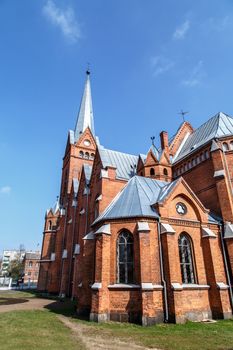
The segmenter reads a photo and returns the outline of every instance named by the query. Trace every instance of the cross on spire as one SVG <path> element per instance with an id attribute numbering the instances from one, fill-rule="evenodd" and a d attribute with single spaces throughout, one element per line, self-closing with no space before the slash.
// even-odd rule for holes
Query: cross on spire
<path id="1" fill-rule="evenodd" d="M 155 146 L 154 141 L 155 140 L 155 136 L 151 136 L 150 139 L 151 137 L 152 145 Z"/>
<path id="2" fill-rule="evenodd" d="M 184 123 L 185 120 L 185 115 L 189 113 L 188 111 L 183 111 L 181 108 L 181 111 L 177 114 L 180 114 L 182 117 Z"/>

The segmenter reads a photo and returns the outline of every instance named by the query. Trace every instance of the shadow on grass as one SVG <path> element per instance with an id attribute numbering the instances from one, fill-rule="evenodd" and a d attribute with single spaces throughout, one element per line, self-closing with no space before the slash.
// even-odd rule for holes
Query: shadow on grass
<path id="1" fill-rule="evenodd" d="M 77 315 L 76 308 L 76 301 L 72 301 L 68 299 L 64 299 L 66 300 L 58 300 L 44 307 L 47 309 L 51 312 L 69 317 L 73 318 L 87 321 L 89 320 L 88 316 L 81 316 Z"/>

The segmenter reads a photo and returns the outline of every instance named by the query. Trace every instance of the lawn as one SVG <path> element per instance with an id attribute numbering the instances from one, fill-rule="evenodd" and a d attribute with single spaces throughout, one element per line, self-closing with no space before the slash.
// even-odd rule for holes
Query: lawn
<path id="1" fill-rule="evenodd" d="M 4 313 L 0 314 L 0 349 L 3 350 L 35 350 L 62 350 L 66 349 L 69 350 L 83 350 L 84 348 L 77 338 L 73 336 L 70 330 L 62 324 L 62 322 L 55 316 L 57 315 L 46 310 L 44 311 L 36 310 L 34 311 L 17 311 Z"/>
<path id="2" fill-rule="evenodd" d="M 164 350 L 233 350 L 233 320 L 227 320 L 225 321 L 219 321 L 215 323 L 197 323 L 189 322 L 183 325 L 167 324 L 162 324 L 149 327 L 145 327 L 129 324 L 110 323 L 104 324 L 98 324 L 86 322 L 90 329 L 86 326 L 85 335 L 93 336 L 94 332 L 100 333 L 102 337 L 115 337 L 128 342 L 133 342 L 150 348 L 157 347 Z"/>
<path id="3" fill-rule="evenodd" d="M 82 334 L 82 341 L 87 345 L 86 350 L 91 341 L 94 344 L 101 338 L 103 345 L 110 342 L 118 341 L 125 342 L 129 349 L 134 349 L 133 344 L 137 344 L 147 348 L 157 348 L 163 350 L 233 350 L 233 320 L 225 320 L 214 323 L 195 323 L 189 322 L 183 325 L 165 324 L 161 324 L 150 327 L 143 327 L 138 325 L 117 323 L 110 322 L 103 324 L 99 324 L 77 319 L 74 313 L 75 307 L 75 303 L 67 300 L 62 302 L 57 301 L 50 307 L 44 310 L 28 311 L 19 311 L 0 313 L 0 349 L 3 350 L 30 350 L 58 349 L 74 350 L 85 349 L 80 340 L 80 330 Z M 0 297 L 23 299 L 35 296 L 29 292 L 8 292 L 4 293 L 0 292 Z M 59 318 L 59 314 L 63 314 L 63 323 L 65 318 L 74 325 L 73 332 L 63 324 Z M 109 345 L 104 345 L 103 349 L 110 350 Z"/>

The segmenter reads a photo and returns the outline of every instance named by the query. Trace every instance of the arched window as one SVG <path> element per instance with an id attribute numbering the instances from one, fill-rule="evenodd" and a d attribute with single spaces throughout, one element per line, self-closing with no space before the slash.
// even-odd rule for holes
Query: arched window
<path id="1" fill-rule="evenodd" d="M 96 154 L 92 153 L 91 152 L 90 159 L 94 159 L 95 155 Z"/>
<path id="2" fill-rule="evenodd" d="M 33 264 L 32 261 L 29 261 L 29 267 L 32 267 Z"/>
<path id="3" fill-rule="evenodd" d="M 117 273 L 118 271 L 117 281 L 118 283 L 122 283 L 129 284 L 134 282 L 133 273 L 133 264 L 134 266 L 133 259 L 133 239 L 132 235 L 128 232 L 126 231 L 122 231 L 119 235 L 117 242 Z"/>
<path id="4" fill-rule="evenodd" d="M 150 175 L 153 176 L 155 175 L 155 172 L 154 168 L 150 168 Z"/>
<path id="5" fill-rule="evenodd" d="M 195 166 L 196 164 L 196 159 L 194 157 L 192 160 L 192 166 Z"/>
<path id="6" fill-rule="evenodd" d="M 84 152 L 82 151 L 79 152 L 79 157 L 83 158 L 84 156 Z"/>
<path id="7" fill-rule="evenodd" d="M 224 142 L 222 146 L 223 146 L 223 151 L 228 151 L 229 149 L 228 143 Z"/>
<path id="8" fill-rule="evenodd" d="M 49 220 L 48 225 L 48 230 L 52 230 L 52 222 L 53 221 Z"/>
<path id="9" fill-rule="evenodd" d="M 89 159 L 89 153 L 87 152 L 85 152 L 85 159 Z"/>
<path id="10" fill-rule="evenodd" d="M 166 168 L 164 168 L 163 172 L 166 177 L 168 174 L 168 172 Z"/>
<path id="11" fill-rule="evenodd" d="M 186 284 L 194 284 L 195 282 L 195 278 L 193 262 L 192 251 L 192 246 L 190 238 L 185 234 L 183 233 L 179 235 L 178 243 L 179 249 L 180 263 L 182 278 L 182 282 Z"/>
<path id="12" fill-rule="evenodd" d="M 233 141 L 231 141 L 230 144 L 230 149 L 233 150 Z"/>

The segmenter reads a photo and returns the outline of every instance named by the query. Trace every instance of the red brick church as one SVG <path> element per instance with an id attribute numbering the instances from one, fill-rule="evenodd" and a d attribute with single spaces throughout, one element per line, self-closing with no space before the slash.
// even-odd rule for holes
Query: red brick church
<path id="1" fill-rule="evenodd" d="M 186 120 L 179 128 L 174 136 L 169 138 L 166 131 L 160 133 L 161 146 L 157 149 L 153 143 L 147 154 L 133 155 L 111 150 L 102 146 L 95 134 L 90 81 L 90 74 L 87 70 L 86 82 L 75 129 L 69 131 L 63 162 L 60 196 L 55 206 L 46 212 L 39 280 L 39 290 L 74 298 L 77 302 L 77 313 L 88 314 L 91 320 L 100 321 L 108 320 L 138 322 L 146 326 L 159 322 L 183 322 L 187 320 L 202 320 L 208 318 L 232 318 L 233 243 L 233 119 L 221 111 L 195 130 Z"/>

